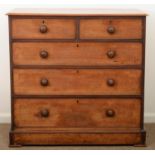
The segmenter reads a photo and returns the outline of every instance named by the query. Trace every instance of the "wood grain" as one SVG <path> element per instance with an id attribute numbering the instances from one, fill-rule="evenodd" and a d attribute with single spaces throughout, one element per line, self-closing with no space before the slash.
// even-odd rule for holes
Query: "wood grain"
<path id="1" fill-rule="evenodd" d="M 144 91 L 143 93 L 144 77 L 145 25 L 145 13 L 123 9 L 64 9 L 18 9 L 8 14 L 9 16 L 11 63 L 11 73 L 12 77 L 11 86 L 11 102 L 12 122 L 10 134 L 10 142 L 11 146 L 26 145 L 132 145 L 145 144 L 145 132 L 143 129 Z M 115 53 L 113 58 L 107 56 L 107 51 L 115 51 L 109 53 Z M 42 52 L 42 59 L 40 55 L 40 51 L 48 51 L 48 58 L 46 52 Z M 106 31 L 111 26 L 110 32 Z"/>
<path id="2" fill-rule="evenodd" d="M 142 20 L 140 19 L 90 19 L 82 19 L 80 22 L 80 38 L 83 39 L 141 39 L 142 37 Z M 107 31 L 108 26 L 114 26 L 114 27 L 116 31 L 114 34 L 109 34 Z"/>
<path id="3" fill-rule="evenodd" d="M 12 38 L 17 39 L 74 39 L 75 37 L 75 25 L 76 23 L 74 19 L 46 19 L 42 18 L 40 19 L 13 19 L 12 22 Z M 41 33 L 40 31 L 40 27 L 41 25 L 46 25 L 48 29 L 49 30 L 45 33 Z M 43 23 L 44 21 L 44 24 Z"/>
<path id="4" fill-rule="evenodd" d="M 16 127 L 47 127 L 68 128 L 72 128 L 76 127 L 81 128 L 106 128 L 110 127 L 119 128 L 123 128 L 127 127 L 134 128 L 140 128 L 140 117 L 141 101 L 138 99 L 17 99 L 14 100 L 15 118 L 15 123 Z M 49 117 L 42 117 L 40 113 L 43 109 L 47 109 L 49 112 Z M 112 109 L 115 113 L 114 117 L 109 117 L 105 114 L 108 109 Z"/>
<path id="5" fill-rule="evenodd" d="M 29 145 L 122 145 L 120 144 L 127 145 L 131 145 L 138 144 L 142 143 L 142 135 L 139 133 L 110 133 L 112 134 L 102 133 L 98 134 L 97 132 L 96 134 L 90 133 L 92 134 L 86 133 L 79 134 L 67 133 L 59 133 L 55 134 L 43 133 L 19 133 L 21 134 L 16 133 L 14 134 L 13 135 L 13 142 L 14 144 Z"/>
<path id="6" fill-rule="evenodd" d="M 140 127 L 136 128 L 129 128 L 131 127 L 122 128 L 106 127 L 102 128 L 90 127 L 92 128 L 84 127 L 74 127 L 74 128 L 72 127 L 68 128 L 52 127 L 48 126 L 50 127 L 16 127 L 14 131 L 12 131 L 18 133 L 33 132 L 37 132 L 41 133 L 39 132 L 55 133 L 104 133 L 102 132 L 107 133 L 119 133 L 126 132 L 130 133 L 141 132 L 141 131 Z"/>
<path id="7" fill-rule="evenodd" d="M 76 69 L 78 70 L 72 69 L 48 69 L 44 70 L 36 69 L 25 69 L 27 70 L 21 69 L 14 69 L 14 93 L 17 95 L 140 95 L 141 93 L 141 70 L 136 70 L 132 69 L 128 70 L 114 69 L 100 69 L 96 70 L 92 69 L 86 70 L 88 69 Z M 41 87 L 40 82 L 43 78 L 48 80 L 48 86 L 42 86 Z M 108 86 L 106 81 L 110 79 L 112 79 L 116 82 L 114 86 Z"/>
<path id="8" fill-rule="evenodd" d="M 53 42 L 48 43 L 44 42 L 38 43 L 32 43 L 26 42 L 20 43 L 16 42 L 14 43 L 13 44 L 13 63 L 16 65 L 72 65 L 79 66 L 83 65 L 88 66 L 114 65 L 141 65 L 142 61 L 142 44 L 140 43 L 114 43 L 116 42 L 108 43 L 91 43 L 93 42 L 87 43 L 51 43 Z M 109 50 L 113 50 L 116 54 L 114 58 L 110 58 L 106 55 Z M 47 51 L 49 56 L 45 59 L 43 59 L 40 55 L 41 50 L 42 51 Z"/>

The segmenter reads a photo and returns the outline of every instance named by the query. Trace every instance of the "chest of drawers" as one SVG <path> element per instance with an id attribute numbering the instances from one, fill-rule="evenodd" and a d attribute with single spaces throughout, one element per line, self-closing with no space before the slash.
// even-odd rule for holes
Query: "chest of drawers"
<path id="1" fill-rule="evenodd" d="M 9 13 L 10 43 L 11 77 L 11 93 L 12 125 L 10 133 L 10 146 L 33 145 L 145 145 L 145 132 L 143 128 L 144 96 L 144 79 L 145 33 L 145 22 L 146 14 L 137 11 L 105 10 L 32 10 L 16 10 Z"/>

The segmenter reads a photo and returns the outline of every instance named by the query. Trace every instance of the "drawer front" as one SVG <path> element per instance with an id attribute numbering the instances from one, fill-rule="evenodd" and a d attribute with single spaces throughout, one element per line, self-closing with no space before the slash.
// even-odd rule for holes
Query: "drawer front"
<path id="1" fill-rule="evenodd" d="M 76 23 L 74 19 L 35 19 L 31 18 L 33 19 L 13 19 L 12 24 L 12 38 L 15 39 L 74 39 L 75 37 L 75 23 Z"/>
<path id="2" fill-rule="evenodd" d="M 14 93 L 20 95 L 24 95 L 22 94 L 29 95 L 140 95 L 141 93 L 141 70 L 136 70 L 132 69 L 128 70 L 114 69 L 96 69 L 98 70 L 92 69 L 59 69 L 61 70 L 53 69 L 18 69 L 14 69 Z"/>
<path id="3" fill-rule="evenodd" d="M 138 39 L 142 38 L 142 20 L 140 19 L 82 19 L 80 22 L 80 38 L 83 39 Z"/>
<path id="4" fill-rule="evenodd" d="M 113 43 L 115 42 L 109 43 L 77 43 L 79 44 L 73 43 L 40 43 L 35 43 L 25 42 L 23 43 L 13 43 L 13 61 L 15 65 L 76 65 L 80 66 L 81 65 L 89 66 L 114 65 L 141 65 L 142 61 L 142 44 L 140 43 Z"/>
<path id="5" fill-rule="evenodd" d="M 106 128 L 110 127 L 121 128 L 127 127 L 136 128 L 140 128 L 140 117 L 141 101 L 138 99 L 14 99 L 14 111 L 15 123 L 16 127 L 56 127 L 60 128 L 79 127 L 86 127 L 90 128 L 99 127 Z"/>

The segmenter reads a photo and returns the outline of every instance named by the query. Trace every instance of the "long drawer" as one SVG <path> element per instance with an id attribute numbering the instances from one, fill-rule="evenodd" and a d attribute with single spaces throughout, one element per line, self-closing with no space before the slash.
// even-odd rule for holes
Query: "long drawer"
<path id="1" fill-rule="evenodd" d="M 112 128 L 110 127 L 119 128 L 123 128 L 127 127 L 132 128 L 139 128 L 140 123 L 141 99 L 89 99 L 84 99 L 14 99 L 14 119 L 16 127 L 47 127 L 68 128 L 75 127 L 80 128 L 84 127 L 89 128 Z"/>
<path id="2" fill-rule="evenodd" d="M 51 43 L 43 42 L 39 43 L 35 42 L 31 43 L 30 42 L 26 42 L 18 43 L 20 42 L 17 42 L 13 43 L 13 63 L 16 65 L 74 65 L 79 66 L 83 65 L 88 66 L 114 65 L 141 65 L 142 61 L 142 44 L 140 43 L 129 42 L 127 43 L 118 43 L 114 42 L 108 43 L 95 43 L 91 42 L 87 43 L 57 43 L 49 42 Z"/>
<path id="3" fill-rule="evenodd" d="M 14 72 L 13 76 L 14 94 L 19 95 L 141 95 L 141 70 L 135 69 L 131 69 L 127 70 L 123 69 L 96 69 L 98 70 L 92 69 L 14 69 L 13 72 Z"/>

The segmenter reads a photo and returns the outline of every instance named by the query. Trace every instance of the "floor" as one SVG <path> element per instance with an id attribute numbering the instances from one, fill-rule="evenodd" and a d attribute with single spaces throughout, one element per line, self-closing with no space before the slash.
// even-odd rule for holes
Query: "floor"
<path id="1" fill-rule="evenodd" d="M 126 146 L 43 146 L 34 146 L 22 147 L 10 148 L 8 147 L 9 141 L 8 135 L 10 127 L 10 125 L 8 124 L 0 124 L 0 150 L 10 150 L 8 149 L 14 150 L 12 149 L 18 150 L 16 149 L 25 150 L 133 150 L 137 149 L 144 150 L 142 149 L 149 150 L 154 150 L 155 148 L 155 124 L 146 124 L 145 127 L 147 134 L 147 138 L 146 145 L 147 145 L 146 147 L 142 147 Z"/>

